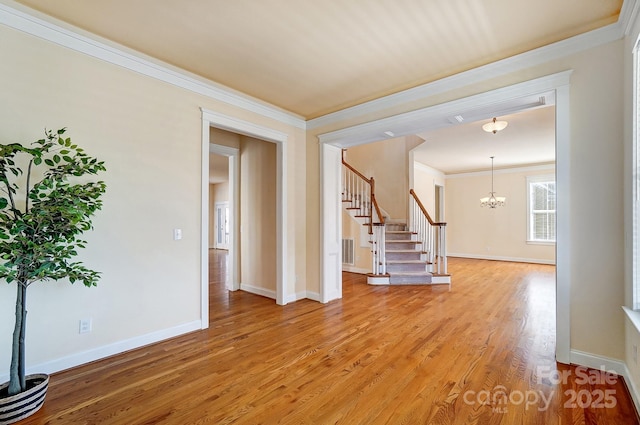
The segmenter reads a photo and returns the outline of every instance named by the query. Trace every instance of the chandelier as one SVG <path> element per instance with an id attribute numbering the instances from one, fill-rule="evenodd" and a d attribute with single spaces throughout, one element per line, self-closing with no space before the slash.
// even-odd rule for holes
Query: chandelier
<path id="1" fill-rule="evenodd" d="M 500 131 L 507 127 L 508 123 L 507 121 L 499 121 L 494 117 L 492 121 L 483 125 L 482 128 L 484 131 L 495 134 L 499 131 Z"/>
<path id="2" fill-rule="evenodd" d="M 499 206 L 505 206 L 506 197 L 496 197 L 494 190 L 494 169 L 493 162 L 495 157 L 491 156 L 491 188 L 490 197 L 480 198 L 480 203 L 481 207 L 487 206 L 490 208 L 495 208 Z"/>

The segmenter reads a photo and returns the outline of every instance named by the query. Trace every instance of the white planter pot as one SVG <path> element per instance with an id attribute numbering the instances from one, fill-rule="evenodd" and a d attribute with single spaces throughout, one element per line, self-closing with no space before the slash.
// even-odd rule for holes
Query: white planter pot
<path id="1" fill-rule="evenodd" d="M 26 377 L 27 382 L 31 383 L 28 390 L 10 397 L 0 397 L 0 425 L 12 424 L 31 415 L 41 408 L 45 398 L 49 381 L 49 376 L 45 374 L 33 374 Z M 8 383 L 0 385 L 0 394 L 8 387 Z"/>

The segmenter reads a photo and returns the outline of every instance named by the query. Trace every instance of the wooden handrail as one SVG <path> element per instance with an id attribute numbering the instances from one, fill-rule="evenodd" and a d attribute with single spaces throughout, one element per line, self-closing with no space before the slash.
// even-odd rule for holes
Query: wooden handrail
<path id="1" fill-rule="evenodd" d="M 345 161 L 343 157 L 342 160 L 342 164 L 345 166 L 359 177 L 370 184 L 371 184 L 371 179 L 366 178 L 366 177 L 350 165 L 346 162 Z"/>
<path id="2" fill-rule="evenodd" d="M 382 215 L 379 207 L 374 194 L 371 195 L 372 203 L 374 205 L 377 215 L 379 219 L 379 223 L 383 225 L 385 224 L 385 220 L 383 215 Z"/>
<path id="3" fill-rule="evenodd" d="M 361 173 L 345 161 L 344 156 L 345 149 L 344 151 L 343 149 L 341 161 L 343 165 L 360 178 L 364 181 L 370 185 L 371 202 L 375 210 L 379 220 L 379 224 L 383 224 L 384 226 L 385 221 L 375 197 L 375 181 L 373 177 L 369 178 L 366 177 Z M 369 234 L 372 234 L 373 230 L 372 228 L 374 224 L 373 221 L 373 215 L 374 214 L 370 213 L 368 228 L 369 226 Z"/>
<path id="4" fill-rule="evenodd" d="M 412 195 L 418 206 L 426 217 L 430 224 L 434 226 L 446 226 L 446 222 L 434 222 L 423 205 L 422 203 L 417 196 L 417 195 L 413 189 L 410 189 L 410 194 Z"/>

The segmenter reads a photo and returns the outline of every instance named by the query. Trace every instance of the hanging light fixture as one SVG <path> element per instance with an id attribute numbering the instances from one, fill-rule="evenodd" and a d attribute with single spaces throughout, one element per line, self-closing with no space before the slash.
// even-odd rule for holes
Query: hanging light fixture
<path id="1" fill-rule="evenodd" d="M 494 184 L 494 172 L 493 161 L 495 157 L 491 156 L 491 188 L 490 197 L 481 198 L 480 203 L 481 207 L 487 206 L 490 208 L 495 208 L 499 206 L 505 206 L 506 197 L 495 197 L 494 187 L 493 182 Z"/>
<path id="2" fill-rule="evenodd" d="M 484 131 L 489 132 L 495 134 L 499 131 L 500 131 L 507 127 L 508 123 L 507 121 L 499 121 L 494 117 L 492 121 L 483 125 L 482 128 Z"/>

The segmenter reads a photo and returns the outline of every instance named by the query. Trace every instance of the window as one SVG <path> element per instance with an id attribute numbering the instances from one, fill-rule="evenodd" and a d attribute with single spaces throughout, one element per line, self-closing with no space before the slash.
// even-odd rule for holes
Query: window
<path id="1" fill-rule="evenodd" d="M 556 184 L 554 175 L 544 175 L 542 176 L 531 176 L 527 177 L 528 198 L 528 234 L 527 241 L 535 243 L 555 243 L 556 235 Z"/>

